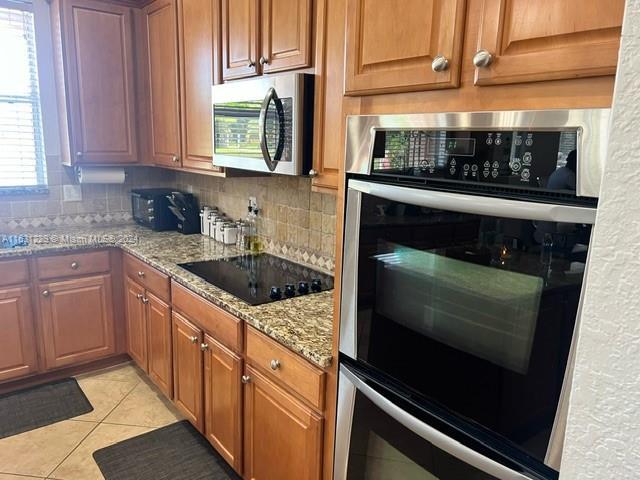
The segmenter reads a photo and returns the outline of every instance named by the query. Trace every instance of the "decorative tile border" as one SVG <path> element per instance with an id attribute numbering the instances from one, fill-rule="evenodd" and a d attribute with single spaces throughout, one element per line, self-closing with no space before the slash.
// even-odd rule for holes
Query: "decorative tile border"
<path id="1" fill-rule="evenodd" d="M 16 232 L 37 229 L 48 229 L 66 226 L 75 227 L 79 226 L 84 227 L 93 225 L 100 226 L 106 226 L 112 224 L 132 223 L 132 218 L 131 213 L 126 211 L 119 211 L 121 212 L 96 213 L 69 215 L 55 215 L 17 219 L 0 219 L 0 232 Z"/>
<path id="2" fill-rule="evenodd" d="M 310 251 L 282 243 L 272 239 L 264 239 L 264 251 L 296 262 L 305 264 L 329 274 L 334 275 L 335 267 L 335 259 L 321 254 L 317 252 Z"/>

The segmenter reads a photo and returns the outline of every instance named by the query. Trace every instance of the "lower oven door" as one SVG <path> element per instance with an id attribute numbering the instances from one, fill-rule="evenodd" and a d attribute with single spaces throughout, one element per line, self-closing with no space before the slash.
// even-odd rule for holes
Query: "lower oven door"
<path id="1" fill-rule="evenodd" d="M 525 472 L 523 468 L 480 444 L 478 448 L 472 448 L 453 438 L 431 424 L 442 425 L 439 421 L 429 422 L 399 406 L 399 402 L 392 400 L 393 395 L 385 395 L 382 388 L 375 388 L 376 382 L 355 368 L 342 364 L 340 368 L 334 475 L 334 480 L 496 480 L 528 480 L 542 478 L 553 478 Z"/>

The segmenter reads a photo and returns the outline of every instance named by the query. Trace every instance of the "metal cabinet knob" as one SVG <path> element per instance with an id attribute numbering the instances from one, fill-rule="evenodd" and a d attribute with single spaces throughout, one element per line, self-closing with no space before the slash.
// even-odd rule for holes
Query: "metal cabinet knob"
<path id="1" fill-rule="evenodd" d="M 318 173 L 315 169 L 311 169 L 308 174 L 310 178 L 311 177 L 315 177 L 319 174 Z"/>
<path id="2" fill-rule="evenodd" d="M 144 303 L 145 305 L 149 303 L 149 299 L 147 298 L 142 298 L 143 305 Z"/>
<path id="3" fill-rule="evenodd" d="M 281 364 L 279 360 L 275 359 L 274 359 L 270 361 L 270 366 L 272 370 L 276 370 L 280 368 Z"/>
<path id="4" fill-rule="evenodd" d="M 203 351 L 203 352 L 208 350 L 209 346 L 207 343 L 202 343 L 200 347 L 201 351 Z"/>
<path id="5" fill-rule="evenodd" d="M 247 375 L 243 375 L 241 378 L 241 382 L 244 384 L 246 384 L 250 383 L 251 379 L 251 377 Z"/>
<path id="6" fill-rule="evenodd" d="M 178 155 L 174 155 L 172 156 L 172 160 L 174 163 L 178 163 L 180 159 Z"/>
<path id="7" fill-rule="evenodd" d="M 432 70 L 435 72 L 443 72 L 449 69 L 449 61 L 445 56 L 441 55 L 438 55 L 433 59 L 432 64 Z"/>
<path id="8" fill-rule="evenodd" d="M 192 344 L 196 344 L 198 341 L 198 337 L 196 336 L 192 336 L 191 338 L 190 336 L 190 340 Z"/>
<path id="9" fill-rule="evenodd" d="M 43 297 L 48 297 L 50 296 L 50 292 L 48 290 L 44 290 L 42 293 Z"/>
<path id="10" fill-rule="evenodd" d="M 247 66 L 248 68 L 252 68 L 256 66 L 256 63 L 254 61 L 250 61 Z"/>
<path id="11" fill-rule="evenodd" d="M 487 67 L 492 63 L 493 59 L 493 55 L 489 51 L 485 49 L 480 49 L 482 50 L 477 51 L 473 58 L 473 63 L 476 67 L 481 68 Z"/>
<path id="12" fill-rule="evenodd" d="M 77 153 L 76 151 L 76 155 L 77 157 L 81 157 L 83 156 L 83 152 L 79 151 Z"/>
<path id="13" fill-rule="evenodd" d="M 79 266 L 78 262 L 74 262 L 76 261 L 72 262 L 70 266 L 71 266 L 71 269 L 76 270 L 80 267 Z"/>
<path id="14" fill-rule="evenodd" d="M 137 273 L 138 277 L 143 278 L 145 277 L 145 273 L 142 271 L 140 271 Z"/>
<path id="15" fill-rule="evenodd" d="M 144 295 L 142 294 L 137 294 L 136 297 L 137 299 L 142 300 L 144 297 Z"/>
<path id="16" fill-rule="evenodd" d="M 262 56 L 261 56 L 259 60 L 259 63 L 264 66 L 269 64 L 269 60 L 266 57 Z"/>

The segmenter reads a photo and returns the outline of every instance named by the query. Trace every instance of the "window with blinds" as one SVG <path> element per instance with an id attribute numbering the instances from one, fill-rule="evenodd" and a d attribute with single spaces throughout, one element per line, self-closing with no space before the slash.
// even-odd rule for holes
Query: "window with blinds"
<path id="1" fill-rule="evenodd" d="M 31 3 L 0 1 L 0 187 L 33 186 L 46 186 L 46 173 L 37 69 L 33 11 Z"/>

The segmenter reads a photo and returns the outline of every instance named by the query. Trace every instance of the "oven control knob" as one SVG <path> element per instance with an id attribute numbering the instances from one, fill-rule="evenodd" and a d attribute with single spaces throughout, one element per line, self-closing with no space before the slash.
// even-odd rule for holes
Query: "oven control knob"
<path id="1" fill-rule="evenodd" d="M 311 285 L 311 290 L 314 292 L 320 292 L 322 288 L 322 283 L 320 279 L 313 279 Z"/>
<path id="2" fill-rule="evenodd" d="M 282 298 L 282 292 L 280 287 L 272 286 L 270 292 L 270 298 L 274 300 L 278 300 Z"/>
<path id="3" fill-rule="evenodd" d="M 299 294 L 303 295 L 309 293 L 309 286 L 308 282 L 299 282 L 298 286 L 298 290 Z"/>
<path id="4" fill-rule="evenodd" d="M 285 296 L 289 298 L 295 296 L 296 292 L 296 289 L 294 284 L 286 284 L 285 289 Z"/>

